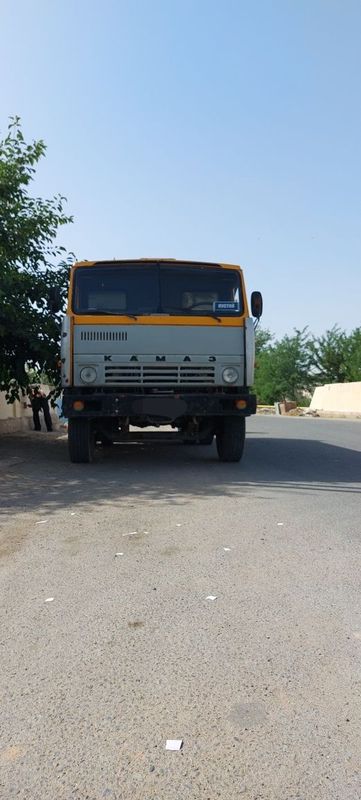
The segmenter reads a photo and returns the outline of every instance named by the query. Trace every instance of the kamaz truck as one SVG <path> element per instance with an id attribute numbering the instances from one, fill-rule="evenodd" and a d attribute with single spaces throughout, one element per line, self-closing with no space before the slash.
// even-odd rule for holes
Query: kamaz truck
<path id="1" fill-rule="evenodd" d="M 163 259 L 141 259 L 137 260 L 87 261 L 75 263 L 71 270 L 67 311 L 62 323 L 61 362 L 63 397 L 63 413 L 68 419 L 69 454 L 72 462 L 92 462 L 97 442 L 104 445 L 157 435 L 158 429 L 166 425 L 166 434 L 190 444 L 210 445 L 215 437 L 219 460 L 226 462 L 238 462 L 242 457 L 245 438 L 245 418 L 256 412 L 256 397 L 251 391 L 254 375 L 255 343 L 255 324 L 262 312 L 261 292 L 252 292 L 250 317 L 242 269 L 236 265 Z M 142 432 L 143 428 L 151 428 L 152 432 Z"/>

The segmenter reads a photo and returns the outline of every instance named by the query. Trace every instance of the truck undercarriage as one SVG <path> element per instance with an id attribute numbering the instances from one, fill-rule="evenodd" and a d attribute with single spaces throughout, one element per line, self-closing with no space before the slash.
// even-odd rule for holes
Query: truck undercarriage
<path id="1" fill-rule="evenodd" d="M 105 446 L 110 445 L 114 442 L 135 441 L 161 437 L 158 432 L 147 433 L 131 431 L 130 428 L 138 428 L 170 426 L 174 431 L 161 435 L 163 439 L 169 436 L 186 444 L 210 445 L 216 435 L 218 454 L 221 461 L 239 461 L 243 451 L 245 432 L 245 417 L 256 412 L 256 396 L 243 392 L 199 392 L 179 393 L 162 391 L 149 393 L 104 391 L 82 391 L 75 387 L 64 391 L 63 412 L 69 421 L 69 444 L 71 460 L 77 462 L 88 462 L 93 460 L 96 443 L 99 442 Z"/>

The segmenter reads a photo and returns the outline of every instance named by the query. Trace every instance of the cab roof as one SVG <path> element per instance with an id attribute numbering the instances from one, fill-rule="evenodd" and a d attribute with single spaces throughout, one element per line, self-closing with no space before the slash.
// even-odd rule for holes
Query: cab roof
<path id="1" fill-rule="evenodd" d="M 161 258 L 153 257 L 155 258 L 121 259 L 94 260 L 83 260 L 75 263 L 73 267 L 84 266 L 97 266 L 121 263 L 125 263 L 129 264 L 134 263 L 134 264 L 141 263 L 168 263 L 172 265 L 183 264 L 187 264 L 196 266 L 200 265 L 205 266 L 230 268 L 239 270 L 241 269 L 239 265 L 225 263 L 223 262 L 213 262 L 168 258 Z"/>

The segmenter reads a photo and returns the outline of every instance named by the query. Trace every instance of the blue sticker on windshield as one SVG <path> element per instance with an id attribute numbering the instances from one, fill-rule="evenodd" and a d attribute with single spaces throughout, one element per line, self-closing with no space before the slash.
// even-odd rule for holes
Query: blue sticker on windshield
<path id="1" fill-rule="evenodd" d="M 215 301 L 213 304 L 213 310 L 216 312 L 220 312 L 224 311 L 229 312 L 229 311 L 238 312 L 240 311 L 240 307 L 239 302 L 233 301 Z"/>

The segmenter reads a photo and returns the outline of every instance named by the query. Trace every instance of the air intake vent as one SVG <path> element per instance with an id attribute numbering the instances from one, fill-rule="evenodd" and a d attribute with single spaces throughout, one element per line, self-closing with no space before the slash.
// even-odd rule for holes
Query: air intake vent
<path id="1" fill-rule="evenodd" d="M 102 341 L 106 342 L 115 341 L 127 341 L 127 332 L 125 331 L 94 330 L 82 330 L 80 333 L 80 341 Z"/>
<path id="2" fill-rule="evenodd" d="M 105 365 L 105 384 L 140 385 L 166 386 L 207 385 L 211 385 L 215 383 L 215 370 L 213 366 L 186 365 L 170 365 L 164 364 L 146 365 L 142 364 L 132 365 Z"/>

